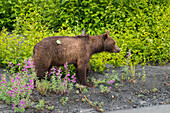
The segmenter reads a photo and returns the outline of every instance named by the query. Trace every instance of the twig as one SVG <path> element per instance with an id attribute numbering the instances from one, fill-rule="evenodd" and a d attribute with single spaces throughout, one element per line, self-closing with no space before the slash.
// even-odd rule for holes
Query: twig
<path id="1" fill-rule="evenodd" d="M 82 97 L 78 99 L 76 99 L 77 102 L 82 99 Z"/>
<path id="2" fill-rule="evenodd" d="M 100 107 L 96 107 L 93 105 L 92 105 L 90 100 L 84 95 L 84 97 L 88 103 L 89 103 L 92 108 L 99 112 L 103 113 L 103 111 L 104 110 L 100 109 Z"/>

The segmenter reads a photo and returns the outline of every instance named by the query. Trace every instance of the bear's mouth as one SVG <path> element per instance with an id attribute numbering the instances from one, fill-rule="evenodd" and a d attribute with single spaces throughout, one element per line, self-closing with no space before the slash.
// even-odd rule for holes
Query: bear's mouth
<path id="1" fill-rule="evenodd" d="M 108 52 L 113 53 L 117 53 L 113 50 L 109 50 Z"/>

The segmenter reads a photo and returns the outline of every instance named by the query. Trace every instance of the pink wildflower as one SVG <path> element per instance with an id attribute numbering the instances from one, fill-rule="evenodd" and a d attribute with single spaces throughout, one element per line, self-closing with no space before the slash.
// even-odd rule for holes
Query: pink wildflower
<path id="1" fill-rule="evenodd" d="M 111 84 L 111 86 L 114 82 L 114 80 L 110 80 L 109 84 Z"/>
<path id="2" fill-rule="evenodd" d="M 85 27 L 82 31 L 82 34 L 80 35 L 85 35 Z"/>
<path id="3" fill-rule="evenodd" d="M 131 58 L 131 50 L 130 48 L 128 53 L 127 51 L 127 56 L 125 57 L 130 58 Z"/>
<path id="4" fill-rule="evenodd" d="M 21 64 L 22 63 L 18 63 L 17 66 L 20 66 Z"/>

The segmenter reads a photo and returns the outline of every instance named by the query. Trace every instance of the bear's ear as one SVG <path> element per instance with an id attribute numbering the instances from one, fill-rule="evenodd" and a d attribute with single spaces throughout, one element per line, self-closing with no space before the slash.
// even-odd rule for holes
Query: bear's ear
<path id="1" fill-rule="evenodd" d="M 108 29 L 106 32 L 109 36 L 109 32 L 110 33 Z"/>
<path id="2" fill-rule="evenodd" d="M 109 37 L 109 30 L 107 30 L 103 37 L 104 39 L 104 40 Z"/>

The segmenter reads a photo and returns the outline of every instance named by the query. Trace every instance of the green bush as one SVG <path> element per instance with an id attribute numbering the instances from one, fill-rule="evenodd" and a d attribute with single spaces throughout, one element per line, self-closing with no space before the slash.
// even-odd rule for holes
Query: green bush
<path id="1" fill-rule="evenodd" d="M 4 65 L 10 62 L 16 65 L 18 61 L 22 62 L 24 58 L 32 56 L 32 51 L 35 44 L 44 38 L 49 36 L 58 35 L 80 35 L 83 28 L 86 28 L 86 34 L 97 35 L 105 33 L 107 29 L 110 30 L 110 36 L 114 38 L 117 44 L 122 50 L 119 54 L 111 53 L 101 53 L 93 56 L 90 64 L 94 70 L 99 70 L 102 72 L 105 67 L 105 63 L 109 63 L 115 66 L 121 66 L 126 64 L 126 53 L 130 48 L 132 51 L 132 60 L 134 64 L 150 62 L 162 64 L 170 60 L 170 54 L 169 17 L 170 7 L 168 0 L 122 0 L 106 0 L 99 0 L 101 1 L 93 0 L 82 0 L 84 1 L 76 0 L 8 0 L 7 2 L 3 1 L 0 1 L 1 10 L 0 15 L 2 18 L 0 19 L 1 23 L 0 28 L 3 30 L 1 31 L 0 36 L 0 50 L 2 54 L 0 56 L 0 65 Z M 7 35 L 10 33 L 6 31 L 11 29 L 13 29 L 13 34 Z M 5 26 L 7 29 L 2 29 L 3 26 Z M 6 18 L 9 18 L 9 21 L 6 21 Z"/>
<path id="2" fill-rule="evenodd" d="M 0 31 L 1 31 L 3 26 L 7 27 L 9 31 L 10 30 L 13 30 L 15 28 L 13 26 L 15 18 L 14 11 L 12 11 L 12 7 L 15 5 L 12 3 L 12 0 L 0 0 Z"/>
<path id="3" fill-rule="evenodd" d="M 64 26 L 67 27 L 72 27 L 77 26 L 77 24 L 83 28 L 91 29 L 94 30 L 103 29 L 103 30 L 107 28 L 113 27 L 116 29 L 120 30 L 120 28 L 125 27 L 120 23 L 125 23 L 128 17 L 134 16 L 142 11 L 144 11 L 145 15 L 143 16 L 146 16 L 151 17 L 153 12 L 158 13 L 154 10 L 157 8 L 168 6 L 169 0 L 114 0 L 80 0 L 13 0 L 3 1 L 1 0 L 0 4 L 1 8 L 1 23 L 2 21 L 0 28 L 4 26 L 9 28 L 13 26 L 14 27 L 17 22 L 17 17 L 25 16 L 25 14 L 30 15 L 34 17 L 38 16 L 42 16 L 41 20 L 39 22 L 53 30 L 58 30 L 62 25 L 67 23 L 68 26 Z M 29 13 L 33 13 L 33 12 L 38 14 L 36 15 L 32 15 Z M 137 23 L 137 22 L 135 24 L 139 25 Z M 21 26 L 23 25 L 22 23 Z"/>

